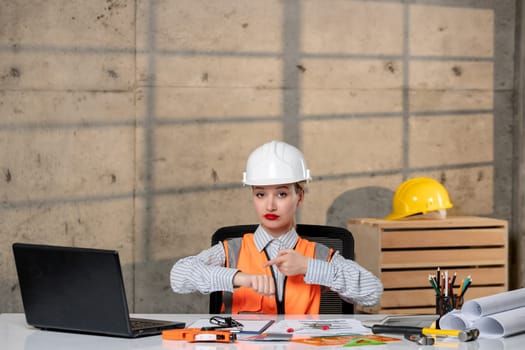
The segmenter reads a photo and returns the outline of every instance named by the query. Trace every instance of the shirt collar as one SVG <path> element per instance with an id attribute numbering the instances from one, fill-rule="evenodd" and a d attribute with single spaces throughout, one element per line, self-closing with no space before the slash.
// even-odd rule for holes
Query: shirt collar
<path id="1" fill-rule="evenodd" d="M 299 237 L 294 227 L 289 231 L 283 235 L 277 238 L 272 237 L 271 235 L 267 233 L 261 225 L 259 225 L 256 230 L 254 234 L 254 239 L 257 249 L 261 252 L 271 241 L 275 239 L 280 241 L 282 249 L 293 249 L 295 246 Z"/>

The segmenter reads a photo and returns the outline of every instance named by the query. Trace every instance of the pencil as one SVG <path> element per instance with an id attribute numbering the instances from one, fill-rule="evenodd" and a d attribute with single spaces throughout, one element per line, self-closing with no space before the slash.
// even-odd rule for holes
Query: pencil
<path id="1" fill-rule="evenodd" d="M 460 284 L 458 293 L 458 297 L 460 297 L 462 295 L 462 291 L 465 280 L 463 279 Z"/>
<path id="2" fill-rule="evenodd" d="M 472 282 L 472 279 L 470 279 L 464 288 L 462 294 L 463 295 L 465 294 L 467 290 L 470 286 Z"/>
<path id="3" fill-rule="evenodd" d="M 444 285 L 445 297 L 448 297 L 449 287 L 449 283 L 448 270 L 445 271 L 444 280 Z"/>
<path id="4" fill-rule="evenodd" d="M 438 287 L 440 287 L 441 283 L 440 268 L 439 266 L 437 269 L 436 278 L 437 283 L 438 281 Z"/>
<path id="5" fill-rule="evenodd" d="M 457 274 L 455 271 L 454 273 L 451 284 L 452 284 L 452 290 L 454 287 L 455 282 L 456 280 Z"/>
<path id="6" fill-rule="evenodd" d="M 438 295 L 439 297 L 440 293 L 439 288 L 437 286 L 433 277 L 431 276 L 433 275 L 430 275 L 428 276 L 429 282 L 435 291 L 437 297 Z"/>

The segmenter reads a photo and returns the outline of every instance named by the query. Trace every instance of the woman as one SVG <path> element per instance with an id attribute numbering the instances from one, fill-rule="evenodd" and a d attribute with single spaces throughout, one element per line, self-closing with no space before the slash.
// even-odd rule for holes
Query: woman
<path id="1" fill-rule="evenodd" d="M 243 183 L 251 187 L 254 207 L 260 224 L 254 233 L 247 233 L 242 237 L 221 242 L 197 255 L 180 259 L 172 268 L 170 278 L 172 289 L 177 293 L 225 291 L 223 311 L 227 313 L 308 314 L 319 314 L 321 287 L 326 287 L 336 292 L 344 300 L 366 306 L 374 305 L 379 301 L 383 288 L 377 277 L 353 261 L 347 259 L 323 245 L 300 238 L 295 229 L 295 213 L 305 200 L 304 186 L 311 178 L 303 154 L 295 147 L 283 142 L 273 141 L 261 146 L 252 152 L 248 159 Z"/>

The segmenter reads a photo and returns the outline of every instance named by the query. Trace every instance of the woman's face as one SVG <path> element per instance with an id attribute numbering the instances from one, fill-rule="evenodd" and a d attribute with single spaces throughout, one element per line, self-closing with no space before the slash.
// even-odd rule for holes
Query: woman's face
<path id="1" fill-rule="evenodd" d="M 298 207 L 302 204 L 304 197 L 304 191 L 300 190 L 297 194 L 295 184 L 283 184 L 285 185 L 252 186 L 252 194 L 254 205 L 257 215 L 259 221 L 265 230 L 275 238 L 289 231 L 295 224 L 295 214 Z"/>

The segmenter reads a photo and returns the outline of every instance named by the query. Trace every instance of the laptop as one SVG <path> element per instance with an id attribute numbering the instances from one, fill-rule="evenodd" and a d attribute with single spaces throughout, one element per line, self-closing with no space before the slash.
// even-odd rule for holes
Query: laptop
<path id="1" fill-rule="evenodd" d="M 186 323 L 155 320 L 130 318 L 128 308 L 118 251 L 108 250 L 19 243 L 13 243 L 13 250 L 26 320 L 29 325 L 43 329 L 132 338 L 159 334 L 165 329 L 184 328 Z"/>

